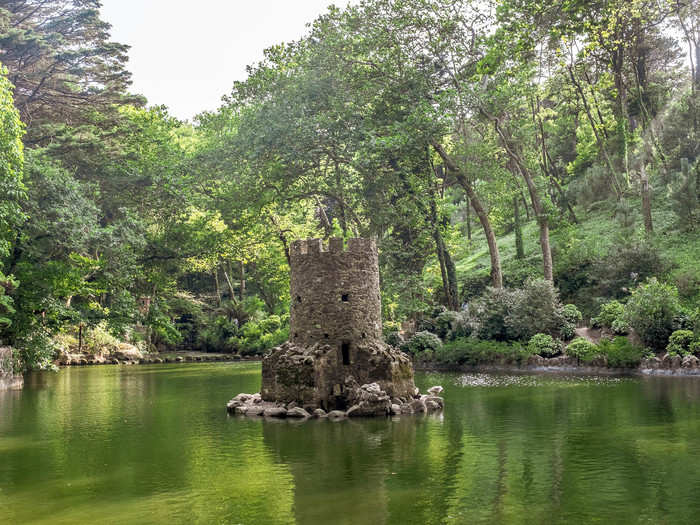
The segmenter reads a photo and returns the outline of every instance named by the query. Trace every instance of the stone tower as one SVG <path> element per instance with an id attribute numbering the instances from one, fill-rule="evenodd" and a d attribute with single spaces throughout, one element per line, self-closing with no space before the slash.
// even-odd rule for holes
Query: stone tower
<path id="1" fill-rule="evenodd" d="M 340 360 L 352 362 L 352 349 L 369 341 L 378 342 L 382 340 L 381 306 L 377 249 L 374 239 L 349 239 L 347 250 L 343 250 L 343 239 L 330 239 L 327 251 L 319 239 L 299 240 L 292 243 L 290 253 L 291 280 L 290 285 L 290 341 L 298 345 L 310 346 L 317 343 L 322 343 L 337 347 Z"/>
<path id="2" fill-rule="evenodd" d="M 292 243 L 290 253 L 291 280 L 290 287 L 290 337 L 288 342 L 272 350 L 263 360 L 263 373 L 261 395 L 263 400 L 287 403 L 293 402 L 305 408 L 344 409 L 358 402 L 357 396 L 361 385 L 377 383 L 388 396 L 408 399 L 415 394 L 412 365 L 407 355 L 383 343 L 377 248 L 374 239 L 349 239 L 346 250 L 341 239 L 331 239 L 326 247 L 319 239 L 299 240 Z"/>

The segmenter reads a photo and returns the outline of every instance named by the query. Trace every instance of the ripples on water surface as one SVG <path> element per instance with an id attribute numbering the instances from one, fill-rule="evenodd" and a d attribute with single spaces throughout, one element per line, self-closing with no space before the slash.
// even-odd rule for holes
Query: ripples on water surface
<path id="1" fill-rule="evenodd" d="M 259 364 L 209 364 L 79 368 L 28 376 L 24 392 L 0 393 L 0 523 L 184 523 L 299 524 L 566 523 L 697 523 L 700 512 L 700 378 L 590 378 L 555 376 L 464 374 L 417 374 L 421 389 L 439 383 L 445 387 L 446 409 L 440 416 L 366 420 L 293 422 L 252 420 L 225 416 L 225 402 L 237 393 L 258 391 L 260 382 Z"/>

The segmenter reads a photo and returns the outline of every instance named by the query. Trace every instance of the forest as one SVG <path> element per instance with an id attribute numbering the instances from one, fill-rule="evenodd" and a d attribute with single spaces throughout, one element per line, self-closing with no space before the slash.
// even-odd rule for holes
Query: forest
<path id="1" fill-rule="evenodd" d="M 297 238 L 376 237 L 379 248 L 385 338 L 422 360 L 454 365 L 557 355 L 568 344 L 567 353 L 591 363 L 603 356 L 611 367 L 637 366 L 642 358 L 664 353 L 685 358 L 700 351 L 700 1 L 692 0 L 364 0 L 344 8 L 334 7 L 310 23 L 304 38 L 272 47 L 222 99 L 220 108 L 183 122 L 129 90 L 128 47 L 112 41 L 97 0 L 2 0 L 0 10 L 0 342 L 13 347 L 21 369 L 52 369 L 58 354 L 67 349 L 94 352 L 122 340 L 148 353 L 184 348 L 254 357 L 288 339 L 290 243 Z M 596 326 L 612 336 L 597 344 L 574 336 L 584 326 Z"/>

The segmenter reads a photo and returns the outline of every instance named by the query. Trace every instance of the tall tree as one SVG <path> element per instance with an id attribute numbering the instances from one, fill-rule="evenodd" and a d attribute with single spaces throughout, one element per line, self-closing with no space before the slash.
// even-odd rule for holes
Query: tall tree
<path id="1" fill-rule="evenodd" d="M 16 87 L 15 102 L 22 119 L 28 126 L 27 145 L 46 144 L 57 131 L 54 126 L 59 123 L 74 127 L 91 122 L 96 111 L 105 116 L 113 113 L 114 104 L 141 102 L 141 98 L 125 96 L 130 82 L 130 74 L 125 68 L 128 46 L 109 41 L 109 24 L 99 18 L 100 0 L 7 0 L 0 9 L 0 51 L 2 59 L 9 71 L 9 79 Z"/>
<path id="2" fill-rule="evenodd" d="M 6 76 L 7 71 L 0 63 L 0 193 L 2 197 L 0 204 L 0 261 L 4 260 L 12 250 L 16 234 L 16 229 L 25 219 L 21 206 L 25 196 L 25 189 L 22 181 L 24 160 L 22 139 L 24 129 L 13 103 L 13 88 Z M 5 275 L 5 265 L 0 263 L 0 331 L 10 323 L 9 315 L 15 312 L 9 293 L 13 291 L 18 282 L 10 275 Z"/>

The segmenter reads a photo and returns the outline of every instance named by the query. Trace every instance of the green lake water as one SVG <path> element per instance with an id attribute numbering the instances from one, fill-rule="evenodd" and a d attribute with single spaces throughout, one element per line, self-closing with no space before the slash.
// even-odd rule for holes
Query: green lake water
<path id="1" fill-rule="evenodd" d="M 189 523 L 275 524 L 592 523 L 698 523 L 700 519 L 700 378 L 576 378 L 556 376 L 495 376 L 476 374 L 416 374 L 420 388 L 443 384 L 446 409 L 442 415 L 339 421 L 268 421 L 227 416 L 224 405 L 235 393 L 259 391 L 261 366 L 257 363 L 200 364 L 74 368 L 27 376 L 24 392 L 0 392 L 0 523 L 92 524 Z"/>

